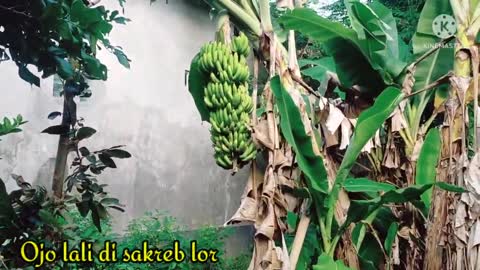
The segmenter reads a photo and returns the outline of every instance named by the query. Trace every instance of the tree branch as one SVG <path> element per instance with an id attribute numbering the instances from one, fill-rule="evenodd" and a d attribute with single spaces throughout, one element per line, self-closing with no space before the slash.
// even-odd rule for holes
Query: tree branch
<path id="1" fill-rule="evenodd" d="M 432 89 L 440 85 L 444 84 L 448 82 L 449 82 L 450 77 L 454 74 L 451 72 L 449 72 L 438 79 L 434 82 L 419 90 L 411 93 L 412 94 L 405 95 L 404 99 L 410 98 L 410 97 L 418 94 Z"/>
<path id="2" fill-rule="evenodd" d="M 29 18 L 33 18 L 32 16 L 24 12 L 20 11 L 14 9 L 14 7 L 5 7 L 7 6 L 0 5 L 0 9 L 3 9 L 11 12 L 15 14 L 24 16 Z"/>
<path id="3" fill-rule="evenodd" d="M 424 60 L 431 55 L 441 48 L 443 46 L 454 39 L 455 37 L 456 36 L 452 36 L 439 42 L 440 43 L 436 43 L 435 46 L 418 58 L 412 63 L 408 66 L 408 69 L 410 69 L 414 67 L 419 63 Z"/>

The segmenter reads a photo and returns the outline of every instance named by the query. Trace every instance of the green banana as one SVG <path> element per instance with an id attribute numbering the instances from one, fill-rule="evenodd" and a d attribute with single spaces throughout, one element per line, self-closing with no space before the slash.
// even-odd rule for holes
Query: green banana
<path id="1" fill-rule="evenodd" d="M 208 82 L 203 92 L 205 104 L 210 113 L 210 117 L 211 129 L 210 127 L 212 145 L 215 151 L 214 157 L 218 165 L 226 169 L 234 169 L 234 166 L 238 168 L 243 166 L 256 157 L 256 147 L 252 140 L 250 130 L 250 114 L 253 109 L 253 103 L 248 91 L 248 80 L 250 75 L 246 59 L 250 51 L 248 38 L 242 32 L 238 37 L 234 37 L 230 45 L 225 44 L 221 42 L 211 42 L 203 46 L 200 51 L 199 60 L 199 66 L 201 71 L 205 74 L 205 78 Z"/>
<path id="2" fill-rule="evenodd" d="M 248 38 L 244 35 L 246 34 L 241 33 L 241 34 L 233 39 L 233 44 L 232 42 L 233 47 L 233 51 L 236 52 L 241 55 L 248 56 L 250 50 L 249 45 Z"/>

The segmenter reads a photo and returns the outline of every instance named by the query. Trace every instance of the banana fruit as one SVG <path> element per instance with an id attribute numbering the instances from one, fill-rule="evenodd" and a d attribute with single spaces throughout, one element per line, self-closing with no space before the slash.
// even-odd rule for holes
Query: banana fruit
<path id="1" fill-rule="evenodd" d="M 233 39 L 232 44 L 232 51 L 237 53 L 242 56 L 247 57 L 250 51 L 249 42 L 247 37 L 246 36 L 242 31 L 239 36 Z"/>
<path id="2" fill-rule="evenodd" d="M 242 33 L 233 39 L 231 45 L 215 41 L 204 45 L 200 52 L 199 65 L 208 82 L 204 89 L 204 102 L 210 113 L 211 133 L 211 138 L 215 152 L 214 157 L 218 165 L 225 169 L 236 169 L 240 168 L 256 157 L 257 149 L 252 139 L 249 127 L 250 123 L 250 114 L 253 109 L 253 102 L 248 90 L 248 81 L 250 74 L 246 59 L 250 51 L 249 42 L 245 34 Z"/>

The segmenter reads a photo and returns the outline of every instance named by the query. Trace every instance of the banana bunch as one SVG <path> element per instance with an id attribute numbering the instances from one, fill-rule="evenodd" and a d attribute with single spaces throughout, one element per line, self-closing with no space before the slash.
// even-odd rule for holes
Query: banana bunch
<path id="1" fill-rule="evenodd" d="M 227 45 L 219 42 L 213 42 L 206 45 L 202 48 L 201 56 L 199 62 L 201 70 L 209 75 L 211 81 L 216 82 L 240 83 L 247 81 L 249 76 L 249 71 L 245 56 L 236 53 L 232 53 Z"/>
<path id="2" fill-rule="evenodd" d="M 233 39 L 232 44 L 232 51 L 237 53 L 242 56 L 246 57 L 249 55 L 250 49 L 249 45 L 249 41 L 245 34 L 242 31 L 239 36 Z"/>
<path id="3" fill-rule="evenodd" d="M 251 97 L 249 96 L 247 88 L 248 84 L 239 85 L 238 88 L 236 84 L 232 84 L 216 82 L 211 81 L 207 85 L 204 90 L 205 91 L 204 100 L 207 107 L 212 111 L 227 107 L 229 105 L 235 107 L 237 113 L 246 112 L 244 111 L 251 112 L 253 108 L 253 103 Z"/>
<path id="4" fill-rule="evenodd" d="M 211 133 L 211 138 L 215 152 L 214 156 L 218 165 L 226 169 L 236 169 L 241 167 L 256 157 L 256 147 L 252 140 L 249 127 L 250 121 L 250 114 L 253 109 L 253 102 L 248 91 L 248 85 L 249 71 L 246 59 L 250 50 L 247 37 L 243 33 L 232 40 L 231 46 L 221 42 L 212 42 L 205 44 L 201 50 L 199 58 L 199 65 L 208 82 L 204 89 L 204 102 L 210 113 Z"/>

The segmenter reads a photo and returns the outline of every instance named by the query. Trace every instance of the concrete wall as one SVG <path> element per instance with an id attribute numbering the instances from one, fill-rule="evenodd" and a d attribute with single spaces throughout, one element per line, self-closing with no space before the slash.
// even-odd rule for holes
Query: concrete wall
<path id="1" fill-rule="evenodd" d="M 125 214 L 116 215 L 119 229 L 132 218 L 150 209 L 164 209 L 192 227 L 208 224 L 223 224 L 237 208 L 246 178 L 246 172 L 241 172 L 233 177 L 216 166 L 213 159 L 207 123 L 202 124 L 198 113 L 184 83 L 185 70 L 189 68 L 190 60 L 204 43 L 214 36 L 213 23 L 209 20 L 208 12 L 188 3 L 188 0 L 158 1 L 151 6 L 147 0 L 127 0 L 126 16 L 133 20 L 126 26 L 120 25 L 114 28 L 111 38 L 113 44 L 122 46 L 132 61 L 130 70 L 124 69 L 111 54 L 100 54 L 109 69 L 109 81 L 91 83 L 93 96 L 86 101 L 79 102 L 79 116 L 84 117 L 87 125 L 95 128 L 99 132 L 85 143 L 93 149 L 121 144 L 126 144 L 134 158 L 117 161 L 118 169 L 108 171 L 99 178 L 110 185 L 110 191 L 128 206 Z M 16 67 L 9 62 L 0 64 L 0 116 L 13 116 L 21 113 L 29 122 L 23 127 L 24 132 L 3 137 L 0 143 L 0 178 L 7 180 L 7 189 L 15 188 L 15 182 L 9 177 L 10 173 L 23 175 L 25 179 L 50 186 L 58 138 L 40 133 L 46 127 L 57 124 L 59 120 L 49 121 L 46 116 L 52 111 L 61 110 L 62 99 L 52 96 L 52 78 L 44 80 L 41 88 L 31 87 L 18 77 Z"/>

